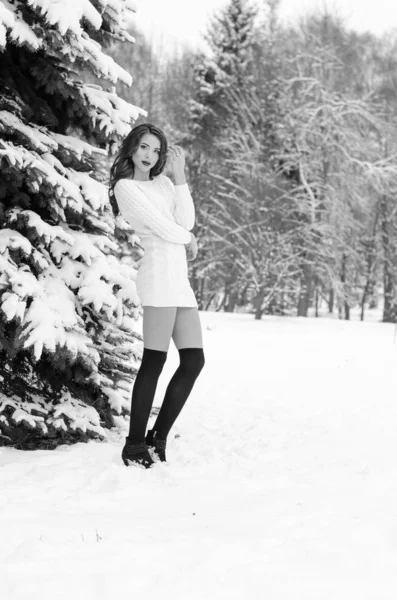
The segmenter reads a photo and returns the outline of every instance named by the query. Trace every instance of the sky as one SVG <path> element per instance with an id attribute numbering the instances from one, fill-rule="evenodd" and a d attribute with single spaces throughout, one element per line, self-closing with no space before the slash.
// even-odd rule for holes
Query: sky
<path id="1" fill-rule="evenodd" d="M 202 36 L 209 18 L 214 12 L 226 4 L 228 0 L 137 0 L 137 13 L 134 22 L 139 26 L 154 40 L 158 41 L 162 39 L 168 44 L 173 43 L 178 47 L 187 43 L 193 46 L 204 47 Z M 283 20 L 293 21 L 306 12 L 319 8 L 325 5 L 330 7 L 335 6 L 339 14 L 345 17 L 348 25 L 359 31 L 370 30 L 377 35 L 397 26 L 397 2 L 393 0 L 281 0 L 280 15 Z"/>

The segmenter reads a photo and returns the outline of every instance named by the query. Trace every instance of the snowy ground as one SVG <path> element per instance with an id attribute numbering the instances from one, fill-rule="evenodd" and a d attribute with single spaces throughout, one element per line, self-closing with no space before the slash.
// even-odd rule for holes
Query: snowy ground
<path id="1" fill-rule="evenodd" d="M 178 422 L 169 445 L 169 463 L 147 471 L 122 465 L 120 455 L 123 439 L 31 453 L 1 448 L 0 594 L 6 600 L 46 599 L 104 600 L 141 598 L 145 600 L 234 600 L 395 600 L 397 593 L 397 349 L 393 325 L 370 322 L 341 322 L 324 319 L 266 318 L 257 323 L 250 315 L 201 313 L 207 363 Z M 157 405 L 178 360 L 173 345 L 155 397 Z"/>

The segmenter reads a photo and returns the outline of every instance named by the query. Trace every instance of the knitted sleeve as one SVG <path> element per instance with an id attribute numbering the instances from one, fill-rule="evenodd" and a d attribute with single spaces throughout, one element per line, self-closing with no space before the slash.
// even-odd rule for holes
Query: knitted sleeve
<path id="1" fill-rule="evenodd" d="M 178 185 L 174 185 L 172 181 L 168 177 L 164 176 L 166 184 L 172 193 L 174 200 L 174 204 L 173 215 L 177 223 L 190 231 L 194 227 L 195 217 L 195 210 L 193 200 L 187 183 Z"/>
<path id="2" fill-rule="evenodd" d="M 128 221 L 137 219 L 149 228 L 154 233 L 161 238 L 167 241 L 179 244 L 189 244 L 191 237 L 189 231 L 166 217 L 150 203 L 143 192 L 134 184 L 132 180 L 122 179 L 115 184 L 114 193 L 122 216 Z"/>

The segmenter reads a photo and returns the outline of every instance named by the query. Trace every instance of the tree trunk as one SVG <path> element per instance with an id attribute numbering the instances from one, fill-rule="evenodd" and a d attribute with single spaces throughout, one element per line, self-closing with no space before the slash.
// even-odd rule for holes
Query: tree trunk
<path id="1" fill-rule="evenodd" d="M 377 206 L 371 238 L 367 249 L 367 253 L 366 257 L 367 261 L 367 267 L 366 280 L 362 296 L 361 303 L 361 313 L 360 318 L 362 322 L 364 320 L 365 312 L 365 303 L 371 290 L 375 289 L 374 272 L 374 268 L 376 257 L 376 237 L 377 227 L 379 215 L 379 209 Z"/>
<path id="2" fill-rule="evenodd" d="M 346 254 L 342 254 L 342 263 L 340 279 L 343 284 L 343 293 L 344 297 L 343 304 L 341 302 L 341 308 L 339 313 L 339 317 L 341 320 L 342 314 L 346 321 L 350 321 L 350 306 L 346 298 L 346 293 L 347 285 L 346 287 L 347 273 L 347 258 Z M 342 312 L 342 305 L 344 310 Z"/>
<path id="3" fill-rule="evenodd" d="M 196 267 L 193 265 L 190 272 L 190 277 L 189 277 L 191 285 L 196 297 L 196 299 L 199 294 L 199 284 L 200 282 L 196 275 L 197 271 Z"/>
<path id="4" fill-rule="evenodd" d="M 230 292 L 227 296 L 224 307 L 224 312 L 234 312 L 235 307 L 237 303 L 238 295 L 236 292 Z"/>
<path id="5" fill-rule="evenodd" d="M 374 290 L 370 298 L 369 305 L 369 309 L 377 309 L 378 307 L 378 296 L 376 292 Z"/>
<path id="6" fill-rule="evenodd" d="M 344 308 L 345 320 L 350 320 L 350 306 L 345 300 L 344 304 Z"/>
<path id="7" fill-rule="evenodd" d="M 366 292 L 366 288 L 365 288 L 362 296 L 361 305 L 361 309 L 360 320 L 363 321 L 364 321 L 365 314 L 365 310 Z"/>
<path id="8" fill-rule="evenodd" d="M 198 302 L 198 308 L 199 310 L 203 310 L 204 304 L 205 283 L 205 278 L 203 277 L 200 281 L 200 286 Z"/>
<path id="9" fill-rule="evenodd" d="M 206 311 L 208 311 L 211 304 L 216 295 L 216 293 L 212 293 L 210 297 L 205 306 L 203 310 Z"/>
<path id="10" fill-rule="evenodd" d="M 285 308 L 286 304 L 285 297 L 285 290 L 283 289 L 280 294 L 280 298 L 279 302 L 280 310 L 281 315 L 285 315 Z"/>
<path id="11" fill-rule="evenodd" d="M 381 235 L 383 251 L 383 273 L 384 295 L 383 322 L 396 322 L 395 290 L 395 283 L 393 273 L 393 245 L 391 237 L 391 228 L 388 216 L 388 206 L 387 197 L 383 195 L 380 204 Z"/>
<path id="12" fill-rule="evenodd" d="M 247 303 L 247 292 L 250 285 L 250 283 L 247 283 L 244 287 L 239 296 L 238 302 L 239 306 L 245 306 Z"/>
<path id="13" fill-rule="evenodd" d="M 225 303 L 227 295 L 227 288 L 225 284 L 224 294 L 221 302 L 217 308 L 216 306 L 216 312 L 220 311 L 223 307 Z"/>
<path id="14" fill-rule="evenodd" d="M 334 290 L 332 289 L 330 290 L 329 291 L 328 307 L 328 311 L 331 315 L 333 313 L 334 309 L 334 295 L 335 297 Z"/>
<path id="15" fill-rule="evenodd" d="M 343 314 L 345 320 L 350 320 L 350 307 L 348 302 L 346 298 L 346 291 L 347 269 L 347 258 L 346 254 L 342 254 L 341 275 L 341 281 L 343 284 L 344 299 L 343 304 L 343 313 L 342 310 L 342 302 L 340 306 L 339 317 L 341 319 Z"/>
<path id="16" fill-rule="evenodd" d="M 265 294 L 265 290 L 264 288 L 260 288 L 259 292 L 258 292 L 253 301 L 254 306 L 255 310 L 255 320 L 261 320 L 262 314 L 263 314 L 263 310 L 262 306 Z"/>
<path id="17" fill-rule="evenodd" d="M 313 283 L 313 278 L 310 266 L 306 264 L 303 269 L 303 273 L 301 279 L 300 286 L 300 290 L 298 302 L 297 316 L 307 317 L 311 299 Z"/>
<path id="18" fill-rule="evenodd" d="M 316 288 L 315 293 L 315 317 L 318 318 L 319 316 L 319 292 L 318 288 Z"/>

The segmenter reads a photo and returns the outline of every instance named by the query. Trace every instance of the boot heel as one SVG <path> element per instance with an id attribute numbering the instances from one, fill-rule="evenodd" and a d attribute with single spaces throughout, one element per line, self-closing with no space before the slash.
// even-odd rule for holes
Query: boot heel
<path id="1" fill-rule="evenodd" d="M 155 453 L 161 462 L 166 462 L 166 440 L 161 439 L 156 436 L 156 432 L 153 430 L 149 430 L 146 436 L 146 443 L 148 447 L 152 448 Z"/>
<path id="2" fill-rule="evenodd" d="M 125 466 L 130 466 L 139 465 L 145 468 L 150 468 L 154 463 L 154 462 L 149 453 L 148 448 L 146 443 L 131 443 L 127 436 L 126 443 L 122 451 L 121 456 Z"/>

